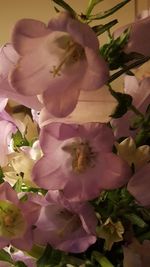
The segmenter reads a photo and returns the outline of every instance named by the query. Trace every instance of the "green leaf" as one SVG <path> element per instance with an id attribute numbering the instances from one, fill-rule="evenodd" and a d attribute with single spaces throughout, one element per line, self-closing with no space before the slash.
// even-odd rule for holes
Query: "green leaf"
<path id="1" fill-rule="evenodd" d="M 92 256 L 92 260 L 96 260 L 100 265 L 102 267 L 115 267 L 105 256 L 100 253 L 96 251 L 93 251 Z"/>
<path id="2" fill-rule="evenodd" d="M 18 193 L 22 191 L 22 177 L 19 177 L 17 181 L 13 187 L 14 190 Z"/>
<path id="3" fill-rule="evenodd" d="M 0 252 L 0 260 L 3 261 L 8 262 L 12 264 L 13 264 L 13 261 L 9 253 L 7 252 L 3 249 L 1 249 Z"/>
<path id="4" fill-rule="evenodd" d="M 60 263 L 61 259 L 61 252 L 57 250 L 54 250 L 48 243 L 44 251 L 44 252 L 37 262 L 37 267 L 44 267 L 48 265 L 50 267 L 56 267 L 57 264 Z"/>
<path id="5" fill-rule="evenodd" d="M 29 144 L 28 140 L 24 137 L 22 135 L 20 131 L 19 130 L 14 134 L 12 135 L 14 146 L 15 148 L 25 146 L 29 146 Z"/>
<path id="6" fill-rule="evenodd" d="M 128 219 L 133 225 L 136 225 L 140 227 L 141 228 L 143 228 L 147 226 L 147 225 L 142 218 L 141 219 L 138 215 L 131 213 L 129 214 L 125 214 L 124 217 Z"/>
<path id="7" fill-rule="evenodd" d="M 107 17 L 111 15 L 117 11 L 129 2 L 132 0 L 125 0 L 121 2 L 110 9 L 103 12 L 98 13 L 95 15 L 93 15 L 87 16 L 88 19 L 93 20 L 102 19 Z"/>
<path id="8" fill-rule="evenodd" d="M 17 261 L 15 265 L 17 267 L 28 267 L 25 263 L 21 261 Z"/>
<path id="9" fill-rule="evenodd" d="M 124 53 L 123 49 L 127 43 L 129 38 L 130 30 L 130 28 L 128 28 L 117 38 L 115 40 L 113 36 L 110 36 L 110 40 L 109 43 L 104 44 L 100 49 L 100 53 L 109 64 L 109 69 L 112 70 L 120 68 L 118 67 L 122 67 L 129 61 L 129 57 Z M 133 58 L 133 53 L 132 56 Z"/>
<path id="10" fill-rule="evenodd" d="M 92 28 L 94 32 L 95 32 L 97 36 L 102 34 L 106 31 L 107 31 L 113 26 L 117 23 L 118 23 L 118 20 L 116 19 L 114 20 L 113 20 L 110 22 L 104 25 L 97 25 L 93 27 Z"/>
<path id="11" fill-rule="evenodd" d="M 120 76 L 125 73 L 129 70 L 134 68 L 143 64 L 149 60 L 150 60 L 150 57 L 146 56 L 148 57 L 143 56 L 143 58 L 139 59 L 127 66 L 123 67 L 124 68 L 115 73 L 111 76 L 110 77 L 108 82 L 110 83 L 116 79 Z"/>
<path id="12" fill-rule="evenodd" d="M 3 177 L 4 177 L 3 171 L 1 167 L 0 168 L 0 183 L 1 185 L 4 181 Z"/>
<path id="13" fill-rule="evenodd" d="M 132 103 L 132 97 L 130 95 L 118 92 L 116 92 L 110 88 L 110 92 L 114 98 L 118 101 L 118 104 L 114 112 L 111 116 L 113 118 L 119 118 L 123 116 L 128 110 Z"/>
<path id="14" fill-rule="evenodd" d="M 52 1 L 66 10 L 74 17 L 76 17 L 76 13 L 70 5 L 68 4 L 63 0 L 52 0 Z"/>
<path id="15" fill-rule="evenodd" d="M 90 15 L 94 7 L 99 3 L 103 1 L 104 0 L 90 0 L 85 14 L 86 14 L 86 17 Z"/>

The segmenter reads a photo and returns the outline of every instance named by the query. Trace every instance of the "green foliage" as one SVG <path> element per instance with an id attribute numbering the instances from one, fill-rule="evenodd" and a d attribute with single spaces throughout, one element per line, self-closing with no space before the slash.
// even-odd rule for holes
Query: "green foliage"
<path id="1" fill-rule="evenodd" d="M 132 0 L 123 0 L 123 1 L 111 8 L 111 9 L 104 11 L 101 12 L 96 14 L 97 15 L 90 15 L 86 17 L 91 20 L 96 20 L 105 18 L 111 15 L 117 11 L 129 2 Z"/>
<path id="2" fill-rule="evenodd" d="M 128 219 L 132 224 L 132 225 L 136 225 L 142 228 L 146 227 L 147 225 L 143 219 L 136 214 L 132 213 L 128 213 L 123 216 Z"/>
<path id="3" fill-rule="evenodd" d="M 121 67 L 123 68 L 112 75 L 110 77 L 108 82 L 110 83 L 116 79 L 120 76 L 125 73 L 129 74 L 129 72 L 130 70 L 143 64 L 149 60 L 150 60 L 150 57 L 149 56 L 145 57 L 146 56 L 141 56 L 141 58 L 137 60 L 136 61 L 136 57 L 134 61 L 134 62 L 126 66 L 125 65 Z"/>
<path id="4" fill-rule="evenodd" d="M 137 146 L 146 145 L 150 145 L 150 106 L 148 106 L 145 114 L 140 113 L 137 109 L 136 111 L 134 106 L 132 109 L 137 115 L 134 119 L 131 125 L 131 130 L 134 129 L 138 129 L 137 133 L 135 137 L 135 142 Z"/>
<path id="5" fill-rule="evenodd" d="M 19 177 L 17 181 L 13 187 L 14 190 L 18 193 L 22 191 L 22 177 Z"/>
<path id="6" fill-rule="evenodd" d="M 21 261 L 17 261 L 15 265 L 17 267 L 28 267 L 26 264 Z"/>
<path id="7" fill-rule="evenodd" d="M 92 260 L 93 260 L 97 261 L 100 265 L 102 267 L 115 267 L 105 256 L 100 253 L 96 251 L 93 251 L 92 256 Z"/>
<path id="8" fill-rule="evenodd" d="M 3 176 L 4 178 L 4 176 L 2 168 L 0 166 L 0 184 L 4 182 Z"/>
<path id="9" fill-rule="evenodd" d="M 113 114 L 111 114 L 111 117 L 114 118 L 119 118 L 123 116 L 128 110 L 132 104 L 132 98 L 129 94 L 119 93 L 121 92 L 116 92 L 110 88 L 110 92 L 114 98 L 118 101 L 118 104 Z"/>
<path id="10" fill-rule="evenodd" d="M 110 30 L 110 28 L 114 26 L 114 25 L 118 23 L 117 19 L 116 18 L 115 20 L 113 20 L 108 23 L 103 25 L 101 24 L 102 25 L 97 25 L 92 27 L 93 30 L 96 34 L 98 36 L 102 34 L 106 31 Z"/>
<path id="11" fill-rule="evenodd" d="M 13 261 L 9 253 L 7 252 L 3 249 L 1 249 L 0 252 L 0 260 L 3 261 L 8 262 L 12 264 L 13 264 Z"/>
<path id="12" fill-rule="evenodd" d="M 124 64 L 133 59 L 133 54 L 129 56 L 130 55 L 126 55 L 123 51 L 123 49 L 127 43 L 129 38 L 130 30 L 128 27 L 119 37 L 115 39 L 112 35 L 109 42 L 109 43 L 104 44 L 100 49 L 100 53 L 108 63 L 109 65 L 110 70 L 113 70 L 118 68 L 122 66 L 124 66 Z M 135 52 L 134 55 L 135 57 Z"/>
<path id="13" fill-rule="evenodd" d="M 47 267 L 45 266 L 51 267 L 55 267 L 60 263 L 61 259 L 61 252 L 57 250 L 54 250 L 48 243 L 42 255 L 37 262 L 37 267 Z"/>
<path id="14" fill-rule="evenodd" d="M 104 0 L 90 0 L 85 14 L 86 14 L 86 17 L 88 17 L 91 13 L 94 7 L 99 3 L 103 1 Z"/>
<path id="15" fill-rule="evenodd" d="M 24 146 L 29 146 L 29 144 L 28 140 L 24 137 L 22 135 L 20 131 L 19 130 L 14 134 L 12 135 L 14 148 L 18 148 Z"/>

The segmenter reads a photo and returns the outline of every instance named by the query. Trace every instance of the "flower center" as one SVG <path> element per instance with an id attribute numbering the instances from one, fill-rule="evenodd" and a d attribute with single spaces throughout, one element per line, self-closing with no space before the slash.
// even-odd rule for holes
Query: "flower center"
<path id="1" fill-rule="evenodd" d="M 88 167 L 94 167 L 95 163 L 96 153 L 92 151 L 92 149 L 89 144 L 89 143 L 85 141 L 86 142 L 75 142 L 70 144 L 70 145 L 63 147 L 63 149 L 71 154 L 72 158 L 72 167 L 74 172 L 78 173 L 82 173 L 86 171 Z"/>
<path id="2" fill-rule="evenodd" d="M 61 75 L 61 71 L 63 66 L 69 66 L 75 63 L 79 60 L 83 58 L 84 56 L 84 50 L 79 44 L 75 43 L 72 39 L 68 38 L 66 45 L 64 49 L 65 50 L 63 55 L 61 59 L 60 58 L 60 62 L 57 66 L 55 65 L 54 65 L 52 70 L 49 72 L 52 73 L 54 78 Z"/>
<path id="3" fill-rule="evenodd" d="M 78 216 L 76 215 L 78 214 L 73 214 L 65 209 L 60 211 L 59 217 L 63 219 L 65 221 L 62 223 L 62 227 L 57 231 L 57 235 L 61 238 L 63 238 L 70 234 L 71 233 L 75 231 L 81 226 L 81 222 Z"/>
<path id="4" fill-rule="evenodd" d="M 20 209 L 10 202 L 9 201 L 1 200 L 0 203 L 0 236 L 2 236 L 8 238 L 18 238 L 23 235 L 26 227 L 25 221 Z"/>

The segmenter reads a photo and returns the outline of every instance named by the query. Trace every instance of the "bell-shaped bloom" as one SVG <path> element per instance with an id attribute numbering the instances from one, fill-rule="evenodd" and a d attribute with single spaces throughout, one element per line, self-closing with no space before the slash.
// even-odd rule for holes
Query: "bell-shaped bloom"
<path id="1" fill-rule="evenodd" d="M 150 195 L 149 191 L 150 185 L 150 177 L 149 179 L 150 171 L 150 163 L 149 163 L 145 165 L 133 175 L 129 182 L 127 187 L 128 191 L 132 194 L 139 203 L 144 206 L 150 206 Z"/>
<path id="2" fill-rule="evenodd" d="M 111 120 L 111 116 L 110 116 L 114 111 L 117 104 L 117 102 L 113 96 L 110 93 L 107 86 L 104 86 L 98 90 L 92 91 L 81 91 L 79 97 L 78 102 L 75 108 L 72 113 L 70 113 L 67 117 L 63 118 L 56 118 L 51 114 L 46 110 L 48 109 L 43 108 L 40 113 L 38 117 L 38 115 L 34 118 L 38 119 L 39 117 L 38 122 L 41 128 L 45 125 L 55 121 L 56 122 L 74 123 L 81 124 L 91 122 L 97 122 L 106 123 L 110 121 Z M 34 112 L 35 115 L 38 114 Z"/>
<path id="3" fill-rule="evenodd" d="M 12 188 L 7 182 L 4 182 L 4 183 L 0 185 L 0 248 L 4 248 L 6 246 L 11 244 L 12 245 L 22 250 L 29 250 L 32 248 L 33 242 L 33 237 L 32 239 L 33 231 L 33 226 L 37 219 L 38 218 L 40 205 L 36 204 L 36 203 L 29 199 L 26 201 L 21 203 L 18 198 L 16 193 Z"/>
<path id="4" fill-rule="evenodd" d="M 71 203 L 58 191 L 49 191 L 46 196 L 47 204 L 42 207 L 38 220 L 36 223 L 36 228 L 34 232 L 34 239 L 35 243 L 42 245 L 46 245 L 48 243 L 55 248 L 63 251 L 77 253 L 84 252 L 91 244 L 95 243 L 96 239 L 95 233 L 97 222 L 96 216 L 92 207 L 87 203 Z"/>
<path id="5" fill-rule="evenodd" d="M 96 35 L 88 25 L 72 18 L 67 12 L 60 12 L 56 18 L 50 20 L 47 26 L 42 22 L 31 19 L 25 19 L 18 21 L 14 28 L 12 35 L 12 40 L 13 46 L 20 56 L 16 66 L 11 75 L 11 83 L 18 93 L 28 96 L 34 96 L 41 95 L 40 98 L 47 110 L 55 116 L 64 117 L 73 111 L 77 103 L 80 91 L 81 90 L 89 90 L 98 89 L 108 81 L 109 70 L 107 65 L 103 58 L 99 54 L 99 44 Z"/>
<path id="6" fill-rule="evenodd" d="M 103 189 L 114 189 L 126 184 L 130 176 L 130 169 L 127 163 L 112 152 L 112 149 L 114 138 L 112 130 L 106 124 L 93 123 L 89 123 L 82 125 L 73 125 L 67 124 L 51 123 L 51 124 L 44 126 L 41 131 L 40 142 L 44 156 L 38 161 L 37 161 L 33 168 L 33 180 L 37 185 L 46 189 L 59 190 L 63 190 L 66 197 L 74 201 L 78 201 L 96 198 Z"/>
<path id="7" fill-rule="evenodd" d="M 11 44 L 6 44 L 0 48 L 0 97 L 7 98 L 14 100 L 30 108 L 32 108 L 36 110 L 40 110 L 42 106 L 37 97 L 35 96 L 24 96 L 19 93 L 10 85 L 9 80 L 10 73 L 12 70 L 16 65 L 19 58 L 19 56 L 12 46 Z"/>
<path id="8" fill-rule="evenodd" d="M 150 24 L 150 16 L 144 18 L 140 17 L 138 17 L 142 19 L 137 20 L 133 23 L 127 25 L 115 31 L 114 36 L 116 37 L 120 36 L 120 35 L 125 29 L 130 28 L 130 35 L 127 44 L 124 49 L 124 52 L 128 53 L 132 52 L 136 52 L 142 54 L 146 56 L 150 56 L 150 30 L 149 32 Z"/>
<path id="9" fill-rule="evenodd" d="M 131 95 L 133 99 L 133 104 L 140 112 L 145 113 L 148 106 L 150 102 L 150 89 L 149 91 L 150 83 L 150 77 L 147 77 L 141 80 L 139 80 L 134 76 L 130 76 L 126 75 L 125 77 L 124 84 L 124 92 L 127 94 Z M 134 111 L 128 111 L 127 113 L 120 118 L 116 119 L 113 119 L 111 123 L 114 129 L 115 135 L 118 138 L 123 137 L 134 136 L 137 132 L 133 130 L 129 130 L 132 128 L 136 115 L 132 112 Z"/>
<path id="10" fill-rule="evenodd" d="M 149 267 L 150 265 L 150 252 L 149 254 L 150 248 L 150 241 L 148 240 L 144 240 L 144 241 L 141 245 L 136 239 L 128 246 L 123 248 L 124 255 L 123 266 L 124 267 Z"/>

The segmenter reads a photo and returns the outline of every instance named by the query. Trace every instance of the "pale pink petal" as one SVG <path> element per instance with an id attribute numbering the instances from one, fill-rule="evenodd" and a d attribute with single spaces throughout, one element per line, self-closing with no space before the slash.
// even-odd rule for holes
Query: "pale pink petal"
<path id="1" fill-rule="evenodd" d="M 71 86 L 71 89 L 67 88 L 66 89 L 61 91 L 56 95 L 56 92 L 54 91 L 46 90 L 43 94 L 43 103 L 44 103 L 47 110 L 55 116 L 58 117 L 65 117 L 70 113 L 73 111 L 76 106 L 78 99 L 80 91 L 80 88 L 78 87 Z"/>
<path id="2" fill-rule="evenodd" d="M 139 87 L 139 83 L 136 77 L 134 76 L 125 75 L 124 80 L 124 92 L 127 94 L 131 95 L 133 97 L 133 101 L 137 102 L 136 101 L 136 99 L 134 99 L 137 93 L 137 91 Z"/>
<path id="3" fill-rule="evenodd" d="M 19 59 L 19 55 L 17 53 L 14 49 L 12 45 L 13 44 L 8 43 L 4 45 L 0 48 L 0 64 L 1 62 L 0 69 L 0 80 L 3 79 L 7 78 L 9 72 L 15 64 L 18 59 Z"/>
<path id="4" fill-rule="evenodd" d="M 150 95 L 150 89 L 149 91 L 150 83 L 150 78 L 146 78 L 139 82 L 138 81 L 135 76 L 130 76 L 126 75 L 125 78 L 125 93 L 130 94 L 133 98 L 133 103 L 137 108 L 141 108 L 140 107 L 143 103 Z"/>
<path id="5" fill-rule="evenodd" d="M 77 20 L 71 18 L 71 16 L 66 12 L 60 12 L 58 16 L 55 18 L 51 19 L 48 25 L 48 28 L 53 31 L 58 31 L 67 32 L 72 36 L 75 41 L 76 42 L 82 46 L 86 46 L 95 50 L 98 51 L 99 46 L 98 41 L 99 40 L 95 38 L 96 36 L 94 32 L 88 25 Z M 79 30 L 80 28 L 80 32 Z"/>
<path id="6" fill-rule="evenodd" d="M 8 100 L 8 98 L 2 98 L 1 96 L 0 101 L 0 112 L 2 112 L 5 108 L 7 104 Z"/>
<path id="7" fill-rule="evenodd" d="M 33 246 L 33 241 L 32 232 L 29 228 L 29 230 L 27 230 L 22 238 L 15 239 L 14 238 L 11 242 L 12 245 L 21 250 L 23 250 L 27 251 L 31 250 Z"/>
<path id="8" fill-rule="evenodd" d="M 127 44 L 124 49 L 124 50 L 126 53 L 135 52 L 140 53 L 146 56 L 149 56 L 150 54 L 150 43 L 149 41 L 150 37 L 150 33 L 149 29 L 150 25 L 150 16 L 147 17 L 142 19 L 139 19 L 135 21 L 135 22 L 122 27 L 121 28 L 116 30 L 114 34 L 115 38 L 119 37 L 123 32 L 125 30 L 128 28 L 130 28 L 130 35 L 129 40 Z"/>
<path id="9" fill-rule="evenodd" d="M 43 188 L 48 189 L 54 190 L 63 188 L 66 183 L 66 180 L 68 180 L 68 178 L 62 171 L 62 169 L 61 164 L 63 159 L 64 161 L 64 155 L 60 155 L 56 153 L 57 154 L 52 153 L 52 156 L 44 157 L 43 157 L 34 165 L 32 173 L 32 178 L 35 183 L 39 186 Z"/>
<path id="10" fill-rule="evenodd" d="M 18 200 L 17 195 L 15 191 L 16 190 L 13 190 L 9 183 L 5 182 L 1 184 L 0 187 L 0 199 L 3 200 L 7 200 L 15 204 L 16 205 L 18 205 L 19 201 Z"/>
<path id="11" fill-rule="evenodd" d="M 83 234 L 83 238 L 81 233 L 78 233 L 78 236 L 80 237 L 77 238 L 73 236 L 70 240 L 65 241 L 55 247 L 60 250 L 67 251 L 74 253 L 80 253 L 86 251 L 88 247 L 96 242 L 96 237 L 91 235 L 87 236 L 84 236 Z"/>
<path id="12" fill-rule="evenodd" d="M 36 96 L 32 97 L 28 96 L 24 96 L 16 92 L 14 88 L 8 83 L 8 77 L 10 72 L 14 67 L 16 63 L 19 58 L 19 56 L 14 49 L 11 44 L 6 44 L 1 48 L 0 53 L 0 96 L 3 97 L 15 100 L 22 104 L 35 109 L 38 110 L 40 110 L 42 106 L 42 105 L 39 101 Z"/>
<path id="13" fill-rule="evenodd" d="M 96 36 L 95 32 L 85 23 L 81 23 L 80 21 L 72 19 L 70 19 L 69 23 L 67 25 L 67 32 L 74 38 L 75 42 L 79 43 L 81 46 L 90 48 L 94 50 L 94 51 L 98 53 L 99 45 L 98 39 L 94 37 L 96 37 Z M 79 30 L 80 28 L 80 32 Z"/>
<path id="14" fill-rule="evenodd" d="M 150 183 L 149 175 L 150 171 L 150 164 L 147 164 L 133 175 L 128 184 L 128 190 L 135 198 L 141 205 L 146 206 L 150 206 L 150 195 L 149 191 Z"/>
<path id="15" fill-rule="evenodd" d="M 25 53 L 30 52 L 37 48 L 38 44 L 40 45 L 42 41 L 42 38 L 46 36 L 46 35 L 50 33 L 50 31 L 44 23 L 40 21 L 32 19 L 20 19 L 16 24 L 13 30 L 12 38 L 12 42 L 14 47 L 19 54 L 22 55 L 27 54 Z"/>
<path id="16" fill-rule="evenodd" d="M 136 22 L 132 24 L 130 37 L 126 47 L 125 50 L 126 53 L 135 52 L 140 53 L 146 56 L 149 56 L 150 54 L 150 41 L 149 43 L 150 37 L 150 33 L 149 29 L 150 25 L 150 17 L 148 17 L 146 18 L 141 20 L 137 20 Z"/>
<path id="17" fill-rule="evenodd" d="M 95 214 L 93 211 L 93 207 L 88 205 L 87 204 L 86 202 L 85 204 L 81 205 L 81 207 L 79 211 L 80 213 L 80 218 L 82 222 L 82 225 L 85 231 L 90 234 L 91 233 L 95 234 L 96 229 L 97 221 Z M 86 219 L 89 218 L 88 220 Z"/>
<path id="18" fill-rule="evenodd" d="M 97 89 L 103 86 L 107 81 L 109 77 L 109 71 L 107 63 L 104 60 L 100 55 L 98 56 L 96 52 L 91 49 L 87 47 L 85 47 L 85 51 L 87 62 L 87 68 L 85 74 L 82 79 L 81 90 L 92 90 Z"/>
<path id="19" fill-rule="evenodd" d="M 71 17 L 69 13 L 67 12 L 61 12 L 51 19 L 48 24 L 48 28 L 52 31 L 58 31 L 58 30 L 60 31 L 65 32 L 67 27 L 68 21 L 69 21 Z"/>

